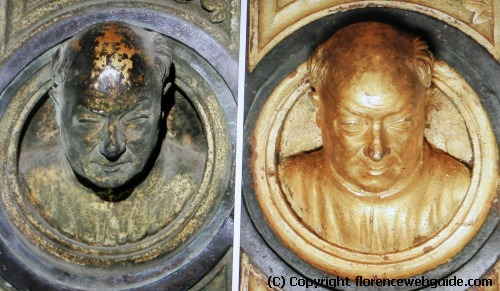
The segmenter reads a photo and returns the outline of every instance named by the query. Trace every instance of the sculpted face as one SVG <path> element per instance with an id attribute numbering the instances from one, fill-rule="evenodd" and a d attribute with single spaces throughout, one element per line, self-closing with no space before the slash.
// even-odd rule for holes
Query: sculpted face
<path id="1" fill-rule="evenodd" d="M 349 184 L 366 191 L 375 193 L 387 190 L 408 179 L 417 169 L 420 161 L 424 139 L 423 135 L 425 120 L 424 102 L 425 90 L 422 86 L 415 86 L 411 83 L 401 82 L 383 70 L 363 74 L 358 78 L 353 79 L 351 83 L 339 88 L 337 98 L 331 98 L 326 101 L 322 102 L 324 120 L 323 141 L 330 150 L 331 165 L 336 173 Z"/>
<path id="2" fill-rule="evenodd" d="M 418 39 L 412 38 L 390 26 L 379 23 L 360 23 L 343 28 L 316 50 L 309 63 L 312 88 L 311 96 L 318 109 L 318 125 L 322 131 L 324 154 L 333 175 L 355 194 L 364 195 L 382 194 L 386 191 L 396 191 L 409 182 L 420 167 L 424 142 L 425 108 L 426 91 L 430 83 L 432 72 L 433 58 L 426 45 Z"/>
<path id="3" fill-rule="evenodd" d="M 102 97 L 87 93 L 82 93 L 75 87 L 66 87 L 63 93 L 68 98 L 74 100 L 61 107 L 61 137 L 68 161 L 75 172 L 100 188 L 115 188 L 123 185 L 141 172 L 148 161 L 158 141 L 159 123 L 161 112 L 160 99 L 161 89 L 157 86 L 152 88 L 138 88 L 132 92 L 123 93 L 119 95 Z"/>
<path id="4" fill-rule="evenodd" d="M 131 181 L 143 171 L 157 144 L 161 117 L 161 99 L 163 91 L 162 81 L 155 70 L 152 55 L 142 40 L 132 29 L 111 23 L 93 30 L 83 36 L 78 37 L 70 42 L 66 52 L 66 57 L 70 63 L 62 82 L 52 94 L 56 104 L 63 148 L 70 164 L 75 173 L 101 188 L 108 189 L 120 187 Z"/>

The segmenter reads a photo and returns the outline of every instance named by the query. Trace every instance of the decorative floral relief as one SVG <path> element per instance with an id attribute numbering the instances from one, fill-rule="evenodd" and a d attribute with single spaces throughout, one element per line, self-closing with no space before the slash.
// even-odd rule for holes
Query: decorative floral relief
<path id="1" fill-rule="evenodd" d="M 492 7 L 491 0 L 462 0 L 462 5 L 469 11 L 474 13 L 472 20 L 473 24 L 482 24 L 489 21 L 492 21 Z"/>
<path id="2" fill-rule="evenodd" d="M 210 12 L 210 18 L 211 22 L 215 23 L 219 23 L 222 22 L 228 18 L 229 10 L 229 6 L 227 1 L 225 0 L 200 0 L 201 4 L 202 7 L 206 10 Z M 186 3 L 191 1 L 193 0 L 175 0 L 178 2 L 182 3 Z"/>

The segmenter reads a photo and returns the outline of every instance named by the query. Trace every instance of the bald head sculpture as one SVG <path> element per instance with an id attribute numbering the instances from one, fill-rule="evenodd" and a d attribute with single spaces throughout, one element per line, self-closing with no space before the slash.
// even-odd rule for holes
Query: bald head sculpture
<path id="1" fill-rule="evenodd" d="M 311 92 L 310 97 L 318 109 L 317 122 L 322 131 L 324 151 L 334 176 L 355 193 L 378 193 L 392 189 L 401 189 L 415 174 L 421 165 L 424 139 L 426 89 L 431 85 L 433 62 L 433 57 L 423 41 L 382 23 L 357 23 L 341 29 L 315 50 L 308 63 L 310 75 Z"/>
<path id="2" fill-rule="evenodd" d="M 62 45 L 53 57 L 52 78 L 53 85 L 49 93 L 55 104 L 57 121 L 60 127 L 62 145 L 70 166 L 78 177 L 101 189 L 112 189 L 124 186 L 139 176 L 152 156 L 157 145 L 162 114 L 161 102 L 171 62 L 171 54 L 165 39 L 158 34 L 120 22 L 108 22 L 89 27 Z"/>

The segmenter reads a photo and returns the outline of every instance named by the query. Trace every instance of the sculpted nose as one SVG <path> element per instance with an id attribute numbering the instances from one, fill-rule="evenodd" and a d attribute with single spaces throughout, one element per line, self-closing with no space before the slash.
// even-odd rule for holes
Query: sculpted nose
<path id="1" fill-rule="evenodd" d="M 372 134 L 369 141 L 368 141 L 364 151 L 365 156 L 376 162 L 380 161 L 388 154 L 390 150 L 386 145 L 383 138 L 383 134 L 380 128 L 380 125 L 375 125 L 372 131 Z"/>
<path id="2" fill-rule="evenodd" d="M 122 132 L 117 127 L 117 125 L 110 122 L 104 135 L 103 140 L 100 147 L 100 153 L 104 156 L 111 161 L 115 161 L 125 152 L 126 148 Z"/>

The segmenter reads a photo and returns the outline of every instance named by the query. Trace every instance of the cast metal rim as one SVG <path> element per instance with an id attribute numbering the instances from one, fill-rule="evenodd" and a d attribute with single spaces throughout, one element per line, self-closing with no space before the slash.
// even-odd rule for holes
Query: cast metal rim
<path id="1" fill-rule="evenodd" d="M 167 256 L 163 255 L 146 264 L 140 266 L 119 271 L 106 269 L 102 269 L 98 272 L 94 269 L 81 270 L 61 260 L 46 257 L 44 253 L 27 246 L 18 239 L 24 235 L 12 223 L 2 208 L 0 222 L 2 243 L 13 261 L 24 266 L 26 272 L 37 274 L 33 279 L 73 288 L 77 286 L 88 288 L 108 286 L 113 288 L 138 287 L 157 281 L 180 281 L 170 276 L 177 271 L 190 266 L 190 260 L 199 255 L 207 256 L 205 249 L 213 249 L 213 241 L 217 241 L 215 235 L 223 235 L 234 202 L 233 191 L 233 154 L 235 145 L 235 130 L 234 126 L 236 118 L 235 86 L 234 73 L 237 67 L 235 60 L 214 40 L 199 28 L 177 17 L 143 9 L 109 9 L 85 15 L 79 15 L 55 24 L 34 37 L 32 41 L 46 40 L 46 48 L 51 48 L 58 43 L 74 34 L 84 27 L 98 22 L 125 19 L 135 25 L 164 34 L 186 46 L 193 56 L 197 56 L 198 61 L 194 61 L 192 70 L 208 78 L 208 85 L 215 94 L 210 114 L 203 113 L 203 108 L 198 99 L 198 108 L 200 115 L 205 115 L 204 119 L 205 127 L 209 122 L 213 127 L 210 143 L 216 143 L 211 152 L 216 158 L 212 167 L 216 167 L 216 173 L 208 173 L 206 179 L 222 177 L 221 182 L 210 185 L 210 192 L 216 205 L 210 212 L 203 231 L 199 231 L 173 253 Z M 2 89 L 0 113 L 3 119 L 6 115 L 5 109 L 13 102 L 12 97 L 25 81 L 30 78 L 30 74 L 36 75 L 41 66 L 47 62 L 52 52 L 35 51 L 29 51 L 32 63 L 25 67 L 35 66 L 34 72 L 26 72 L 25 68 L 14 71 L 7 71 L 12 65 L 4 67 L 0 75 L 8 75 L 12 81 Z M 12 174 L 17 165 L 15 150 L 10 154 L 12 168 L 3 174 L 11 181 L 16 178 Z M 18 50 L 6 63 L 13 62 L 28 51 L 29 43 Z M 46 35 L 70 25 L 73 29 L 47 39 Z M 122 277 L 124 271 L 136 278 L 132 283 L 115 279 Z M 45 93 L 49 86 L 45 83 L 39 89 L 32 101 Z M 225 253 L 227 246 L 223 246 L 221 250 L 216 250 L 220 257 Z M 140 256 L 152 249 L 141 249 Z M 15 139 L 1 144 L 5 146 L 11 142 L 16 143 Z M 170 27 L 183 27 L 174 31 Z M 155 244 L 161 247 L 161 240 Z M 181 86 L 187 88 L 184 82 Z M 212 116 L 215 111 L 217 116 Z"/>

